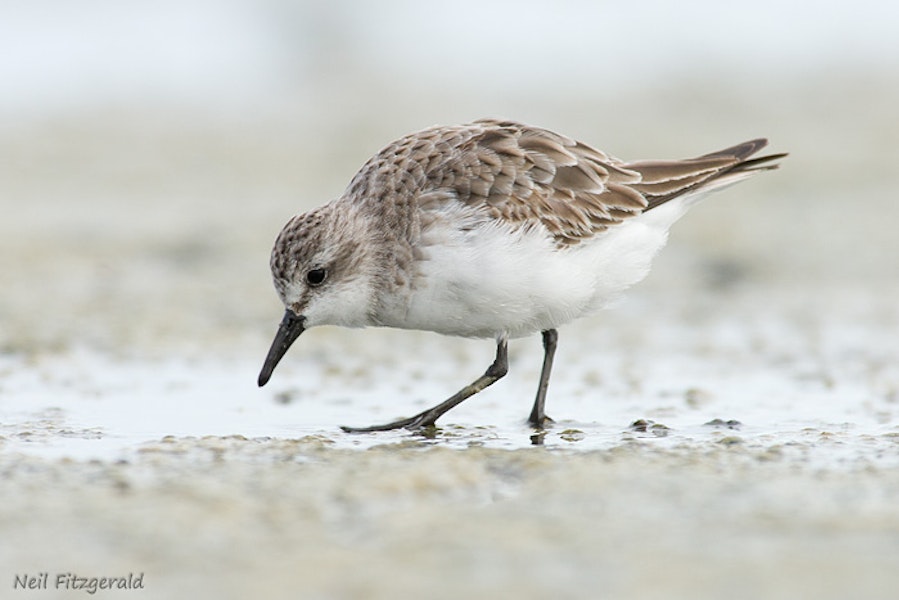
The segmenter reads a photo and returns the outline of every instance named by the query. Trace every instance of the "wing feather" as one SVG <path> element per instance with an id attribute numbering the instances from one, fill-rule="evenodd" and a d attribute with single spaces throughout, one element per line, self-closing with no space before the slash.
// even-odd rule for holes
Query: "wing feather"
<path id="1" fill-rule="evenodd" d="M 522 228 L 543 227 L 559 246 L 573 245 L 679 196 L 726 185 L 760 171 L 776 168 L 780 154 L 749 159 L 767 144 L 766 139 L 756 139 L 692 159 L 622 162 L 588 145 L 547 130 L 510 121 L 482 120 L 466 125 L 433 128 L 402 138 L 371 159 L 352 181 L 348 190 L 362 197 L 417 195 L 431 207 L 440 202 L 458 202 L 484 210 L 488 216 Z"/>

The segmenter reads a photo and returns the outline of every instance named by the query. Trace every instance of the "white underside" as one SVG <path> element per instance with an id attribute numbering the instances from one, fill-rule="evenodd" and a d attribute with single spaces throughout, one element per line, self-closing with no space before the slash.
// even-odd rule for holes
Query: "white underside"
<path id="1" fill-rule="evenodd" d="M 666 242 L 668 229 L 694 201 L 695 197 L 676 199 L 569 248 L 558 248 L 541 227 L 529 231 L 513 230 L 493 220 L 487 221 L 470 209 L 454 207 L 452 213 L 446 212 L 424 233 L 422 251 L 426 258 L 418 263 L 420 276 L 415 279 L 408 300 L 380 318 L 381 324 L 393 327 L 427 330 L 450 335 L 470 337 L 519 337 L 559 326 L 602 309 L 624 290 L 647 276 L 653 258 Z"/>

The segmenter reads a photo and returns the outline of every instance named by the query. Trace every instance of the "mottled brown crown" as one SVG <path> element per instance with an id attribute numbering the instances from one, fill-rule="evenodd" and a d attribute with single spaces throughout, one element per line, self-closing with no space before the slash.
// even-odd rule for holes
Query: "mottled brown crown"
<path id="1" fill-rule="evenodd" d="M 304 250 L 317 244 L 323 233 L 323 216 L 318 210 L 295 216 L 286 224 L 277 237 L 270 256 L 270 266 L 276 290 L 281 298 L 285 298 L 287 286 L 294 279 L 302 261 Z"/>

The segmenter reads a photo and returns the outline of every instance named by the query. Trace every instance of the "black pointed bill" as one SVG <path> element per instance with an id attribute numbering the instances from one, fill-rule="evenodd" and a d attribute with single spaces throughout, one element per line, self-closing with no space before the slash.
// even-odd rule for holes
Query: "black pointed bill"
<path id="1" fill-rule="evenodd" d="M 258 379 L 258 386 L 263 386 L 268 382 L 276 366 L 292 344 L 300 335 L 304 330 L 305 317 L 296 315 L 289 309 L 287 309 L 278 329 L 271 347 L 266 358 Z"/>

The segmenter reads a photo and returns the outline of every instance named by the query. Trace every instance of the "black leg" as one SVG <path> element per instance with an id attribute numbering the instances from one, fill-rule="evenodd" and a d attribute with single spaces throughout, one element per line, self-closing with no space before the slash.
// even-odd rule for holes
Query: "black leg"
<path id="1" fill-rule="evenodd" d="M 495 360 L 482 376 L 443 402 L 412 417 L 385 424 L 359 428 L 340 426 L 345 432 L 358 433 L 382 431 L 404 428 L 412 430 L 432 426 L 444 414 L 468 398 L 484 389 L 506 375 L 508 368 L 507 341 L 503 338 L 498 342 Z"/>
<path id="2" fill-rule="evenodd" d="M 529 424 L 536 428 L 543 428 L 547 421 L 553 421 L 545 413 L 545 402 L 554 355 L 556 349 L 558 338 L 557 330 L 553 329 L 543 330 L 542 335 L 544 350 L 544 359 L 537 393 L 531 413 L 528 420 Z"/>

